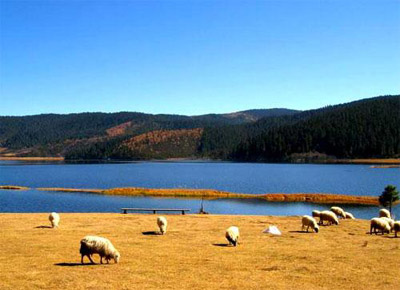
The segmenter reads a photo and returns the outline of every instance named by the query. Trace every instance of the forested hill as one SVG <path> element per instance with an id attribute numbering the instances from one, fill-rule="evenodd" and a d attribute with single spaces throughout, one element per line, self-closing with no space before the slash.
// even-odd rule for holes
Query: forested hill
<path id="1" fill-rule="evenodd" d="M 318 158 L 384 158 L 400 156 L 400 96 L 385 96 L 353 102 L 351 103 L 328 107 L 317 110 L 307 111 L 288 117 L 262 119 L 254 124 L 245 127 L 246 136 L 228 152 L 224 152 L 228 159 L 248 161 L 293 161 L 297 159 Z"/>
<path id="2" fill-rule="evenodd" d="M 303 161 L 312 159 L 341 158 L 377 158 L 400 157 L 400 95 L 378 97 L 301 112 L 286 109 L 252 110 L 226 114 L 213 114 L 197 116 L 159 115 L 125 112 L 111 114 L 99 113 L 91 113 L 60 115 L 43 115 L 20 117 L 0 117 L 0 148 L 1 155 L 33 156 L 64 156 L 68 159 L 128 159 L 205 158 L 244 161 Z"/>
<path id="3" fill-rule="evenodd" d="M 92 152 L 91 157 L 96 158 L 103 158 L 104 151 L 109 151 L 121 141 L 139 135 L 156 130 L 169 130 L 201 128 L 252 122 L 266 116 L 288 115 L 297 113 L 299 111 L 286 109 L 264 109 L 262 110 L 252 110 L 227 114 L 214 114 L 195 116 L 167 115 L 156 115 L 133 112 L 107 113 L 84 113 L 63 115 L 59 114 L 47 114 L 18 117 L 0 117 L 0 145 L 2 154 L 16 154 L 20 156 L 43 156 L 66 155 L 72 150 L 77 158 L 86 158 L 84 151 L 88 150 Z"/>

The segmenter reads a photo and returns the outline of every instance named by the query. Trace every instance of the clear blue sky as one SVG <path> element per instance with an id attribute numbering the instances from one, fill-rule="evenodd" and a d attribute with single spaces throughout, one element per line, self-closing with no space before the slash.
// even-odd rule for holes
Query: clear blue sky
<path id="1" fill-rule="evenodd" d="M 137 111 L 151 113 L 170 113 L 194 115 L 212 112 L 218 113 L 257 108 L 283 107 L 297 109 L 310 109 L 385 94 L 398 94 L 400 90 L 400 1 L 300 1 L 56 1 L 0 1 L 0 115 L 23 115 L 43 113 L 53 113 Z"/>

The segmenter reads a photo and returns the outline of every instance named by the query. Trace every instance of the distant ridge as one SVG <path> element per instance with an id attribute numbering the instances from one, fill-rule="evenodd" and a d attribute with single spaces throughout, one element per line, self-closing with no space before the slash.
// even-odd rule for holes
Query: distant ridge
<path id="1" fill-rule="evenodd" d="M 133 112 L 105 113 L 87 113 L 60 115 L 49 114 L 19 117 L 0 117 L 0 156 L 63 156 L 67 159 L 120 159 L 137 160 L 179 158 L 200 158 L 224 160 L 275 162 L 316 162 L 338 158 L 348 159 L 355 158 L 400 158 L 400 95 L 377 97 L 305 111 L 298 111 L 286 109 L 256 109 L 224 114 L 209 114 L 197 116 L 167 115 L 163 114 L 157 115 Z"/>

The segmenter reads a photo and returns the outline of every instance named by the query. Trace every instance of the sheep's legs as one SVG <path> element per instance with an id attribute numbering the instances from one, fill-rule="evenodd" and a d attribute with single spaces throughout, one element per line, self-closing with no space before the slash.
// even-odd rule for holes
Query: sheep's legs
<path id="1" fill-rule="evenodd" d="M 92 259 L 90 255 L 88 255 L 88 257 L 91 263 L 94 264 L 96 263 L 92 260 Z"/>
<path id="2" fill-rule="evenodd" d="M 86 255 L 89 259 L 92 264 L 95 264 L 93 260 L 91 259 L 90 255 Z M 84 264 L 84 261 L 83 260 L 85 255 L 81 255 L 81 264 Z"/>
<path id="3" fill-rule="evenodd" d="M 100 256 L 100 263 L 103 264 L 102 258 L 104 257 Z"/>

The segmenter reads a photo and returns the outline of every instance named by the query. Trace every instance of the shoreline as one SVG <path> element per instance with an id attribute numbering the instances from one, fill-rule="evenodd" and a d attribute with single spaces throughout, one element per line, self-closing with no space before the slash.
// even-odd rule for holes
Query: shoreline
<path id="1" fill-rule="evenodd" d="M 0 156 L 0 162 L 1 160 L 8 161 L 65 161 L 65 158 L 63 157 L 20 157 L 8 156 Z"/>
<path id="2" fill-rule="evenodd" d="M 234 162 L 243 163 L 239 161 L 206 159 L 202 158 L 197 159 L 195 158 L 174 158 L 160 159 L 138 160 L 122 160 L 112 159 L 108 160 L 96 159 L 91 159 L 69 160 L 59 156 L 57 157 L 30 157 L 4 156 L 0 156 L 0 161 L 54 161 L 77 162 L 108 162 L 112 163 L 119 162 L 169 162 L 173 163 L 174 162 L 180 163 L 178 162 Z M 337 164 L 374 165 L 378 166 L 371 166 L 371 168 L 400 168 L 400 158 L 366 158 L 364 159 L 335 159 L 319 160 L 303 162 L 262 162 L 268 164 L 272 163 L 285 164 Z M 252 163 L 261 163 L 259 162 L 249 162 Z"/>
<path id="3" fill-rule="evenodd" d="M 169 198 L 189 198 L 210 200 L 213 199 L 254 199 L 267 202 L 302 202 L 322 204 L 353 204 L 379 206 L 378 196 L 362 196 L 338 194 L 320 193 L 266 193 L 260 194 L 236 193 L 207 189 L 183 189 L 179 188 L 165 189 L 140 188 L 134 187 L 103 189 L 90 189 L 68 188 L 53 188 L 32 188 L 41 191 L 79 193 L 87 193 L 107 195 L 128 196 L 164 197 Z M 31 188 L 12 185 L 3 185 L 0 189 L 9 190 L 28 190 Z"/>

